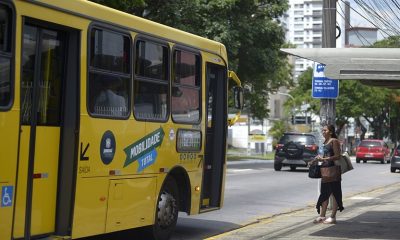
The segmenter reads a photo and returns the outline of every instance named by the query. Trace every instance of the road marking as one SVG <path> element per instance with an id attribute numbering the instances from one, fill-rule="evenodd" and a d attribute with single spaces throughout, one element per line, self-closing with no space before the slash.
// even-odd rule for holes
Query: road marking
<path id="1" fill-rule="evenodd" d="M 254 169 L 228 169 L 228 172 L 237 173 L 237 172 L 241 172 L 250 171 Z"/>
<path id="2" fill-rule="evenodd" d="M 368 200 L 375 199 L 379 199 L 381 198 L 367 197 L 359 196 L 355 196 L 350 198 L 352 200 Z"/>

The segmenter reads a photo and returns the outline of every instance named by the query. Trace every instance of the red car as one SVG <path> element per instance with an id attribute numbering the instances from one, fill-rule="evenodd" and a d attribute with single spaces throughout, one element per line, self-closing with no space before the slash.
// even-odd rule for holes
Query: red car
<path id="1" fill-rule="evenodd" d="M 356 155 L 356 163 L 359 163 L 361 161 L 366 162 L 370 160 L 379 161 L 383 164 L 386 161 L 388 164 L 390 161 L 390 150 L 388 146 L 383 140 L 373 139 L 369 139 L 367 140 L 363 140 L 357 148 Z"/>

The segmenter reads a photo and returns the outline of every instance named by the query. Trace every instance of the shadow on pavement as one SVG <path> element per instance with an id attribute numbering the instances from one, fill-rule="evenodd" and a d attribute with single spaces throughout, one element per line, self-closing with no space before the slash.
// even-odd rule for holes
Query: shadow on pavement
<path id="1" fill-rule="evenodd" d="M 229 231 L 240 227 L 240 225 L 228 222 L 217 221 L 209 220 L 185 218 L 185 221 L 179 221 L 178 217 L 178 223 L 174 233 L 170 240 L 194 240 L 203 239 Z"/>
<path id="2" fill-rule="evenodd" d="M 358 216 L 344 221 L 338 221 L 337 224 L 314 233 L 310 234 L 310 236 L 316 236 L 337 238 L 358 239 L 388 239 L 388 240 L 400 238 L 400 211 L 369 211 Z"/>

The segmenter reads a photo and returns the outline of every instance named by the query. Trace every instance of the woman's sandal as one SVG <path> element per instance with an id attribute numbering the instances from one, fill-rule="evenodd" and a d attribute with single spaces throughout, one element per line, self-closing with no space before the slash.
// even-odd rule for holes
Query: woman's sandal
<path id="1" fill-rule="evenodd" d="M 316 217 L 318 218 L 314 219 L 313 223 L 315 223 L 315 224 L 324 222 L 326 219 L 326 217 Z"/>
<path id="2" fill-rule="evenodd" d="M 328 218 L 322 222 L 325 224 L 336 224 L 336 218 L 332 217 L 330 217 Z"/>

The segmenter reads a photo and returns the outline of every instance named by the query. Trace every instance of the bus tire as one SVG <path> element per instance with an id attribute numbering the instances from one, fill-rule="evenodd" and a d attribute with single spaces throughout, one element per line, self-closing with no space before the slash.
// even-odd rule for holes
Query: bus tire
<path id="1" fill-rule="evenodd" d="M 152 234 L 154 240 L 168 240 L 171 236 L 175 229 L 177 221 L 179 209 L 179 191 L 176 182 L 173 178 L 168 178 L 164 184 L 159 196 L 158 199 L 154 225 L 152 227 Z"/>

